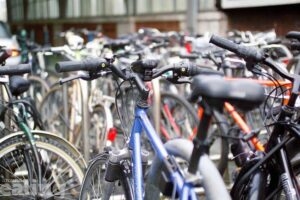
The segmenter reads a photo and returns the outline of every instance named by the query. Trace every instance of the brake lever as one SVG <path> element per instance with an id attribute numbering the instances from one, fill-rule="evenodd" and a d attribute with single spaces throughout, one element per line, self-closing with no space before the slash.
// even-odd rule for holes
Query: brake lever
<path id="1" fill-rule="evenodd" d="M 181 84 L 186 83 L 191 84 L 191 80 L 187 77 L 181 78 L 183 77 L 179 78 L 171 77 L 173 78 L 167 78 L 165 79 L 172 83 L 177 84 Z"/>
<path id="2" fill-rule="evenodd" d="M 89 80 L 90 79 L 90 75 L 88 74 L 80 74 L 72 76 L 71 76 L 64 78 L 61 79 L 57 82 L 61 85 L 63 84 L 74 80 L 77 79 Z"/>

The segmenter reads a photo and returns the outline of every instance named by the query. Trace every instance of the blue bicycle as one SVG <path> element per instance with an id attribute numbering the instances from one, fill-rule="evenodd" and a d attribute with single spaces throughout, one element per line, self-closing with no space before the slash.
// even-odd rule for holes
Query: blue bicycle
<path id="1" fill-rule="evenodd" d="M 193 142 L 183 139 L 175 139 L 163 144 L 147 115 L 149 90 L 144 83 L 162 75 L 168 71 L 171 71 L 178 77 L 190 76 L 203 73 L 206 74 L 215 73 L 208 69 L 201 69 L 196 66 L 183 63 L 156 69 L 157 63 L 155 60 L 139 60 L 133 63 L 130 70 L 121 70 L 112 64 L 114 59 L 102 59 L 98 58 L 74 62 L 75 61 L 62 62 L 56 63 L 56 71 L 61 72 L 74 71 L 78 70 L 87 71 L 88 73 L 79 75 L 62 80 L 61 83 L 78 78 L 86 80 L 90 80 L 98 78 L 107 73 L 112 73 L 117 76 L 130 83 L 135 88 L 134 97 L 129 99 L 135 100 L 135 107 L 133 123 L 130 134 L 128 136 L 128 141 L 124 149 L 107 149 L 91 160 L 83 182 L 80 195 L 80 199 L 134 199 L 138 200 L 143 199 L 150 199 L 163 195 L 168 198 L 191 199 L 198 199 L 199 195 L 196 189 L 204 187 L 205 195 L 214 199 L 230 199 L 223 180 L 215 166 L 209 159 L 205 152 L 199 152 L 198 159 L 188 162 L 193 150 Z M 155 161 L 149 156 L 149 152 L 143 148 L 144 136 L 151 145 L 155 153 Z M 186 170 L 189 163 L 200 167 L 192 173 Z M 151 161 L 160 163 L 159 165 L 152 163 L 154 167 L 159 167 L 159 174 L 152 174 L 158 169 L 149 168 Z M 129 103 L 121 106 L 128 108 L 130 107 L 130 101 L 122 101 Z M 131 95 L 125 90 L 127 97 Z M 124 113 L 121 113 L 120 117 L 124 117 Z M 208 174 L 203 176 L 203 171 Z M 154 183 L 160 183 L 159 187 Z M 146 180 L 150 180 L 149 185 Z M 157 192 L 157 188 L 162 189 Z"/>

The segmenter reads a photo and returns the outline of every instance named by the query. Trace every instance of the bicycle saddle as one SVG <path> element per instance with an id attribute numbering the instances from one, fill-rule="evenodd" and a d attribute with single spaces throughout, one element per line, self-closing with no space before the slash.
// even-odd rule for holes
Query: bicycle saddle
<path id="1" fill-rule="evenodd" d="M 286 34 L 286 38 L 292 39 L 296 39 L 300 41 L 300 32 L 296 31 L 291 31 Z"/>
<path id="2" fill-rule="evenodd" d="M 29 89 L 30 83 L 29 81 L 25 79 L 21 76 L 10 76 L 9 81 L 9 88 L 12 94 L 12 95 L 16 96 L 20 96 L 23 93 Z"/>
<path id="3" fill-rule="evenodd" d="M 211 76 L 198 75 L 193 78 L 191 86 L 192 90 L 191 99 L 193 101 L 197 100 L 200 96 L 205 99 L 208 104 L 216 108 L 222 109 L 224 102 L 228 102 L 234 105 L 238 108 L 244 111 L 248 111 L 253 109 L 261 104 L 265 100 L 264 91 L 263 87 L 257 83 L 250 80 L 245 79 L 233 80 L 228 80 L 222 77 L 218 76 L 211 75 Z"/>

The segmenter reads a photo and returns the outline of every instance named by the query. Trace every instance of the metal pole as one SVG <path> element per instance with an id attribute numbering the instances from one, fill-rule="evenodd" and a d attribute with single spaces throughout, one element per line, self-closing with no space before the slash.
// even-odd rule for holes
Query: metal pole
<path id="1" fill-rule="evenodd" d="M 198 24 L 197 20 L 198 10 L 198 0 L 188 0 L 187 3 L 187 9 L 186 18 L 187 30 L 190 35 L 194 35 L 197 34 L 198 30 Z"/>

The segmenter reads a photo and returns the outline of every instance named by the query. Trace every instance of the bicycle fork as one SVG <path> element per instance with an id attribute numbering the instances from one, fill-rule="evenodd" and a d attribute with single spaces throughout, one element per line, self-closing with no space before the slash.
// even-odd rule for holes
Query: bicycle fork
<path id="1" fill-rule="evenodd" d="M 125 161 L 130 161 L 131 156 L 132 152 L 128 148 L 124 148 L 116 151 L 112 150 L 110 153 L 109 160 L 105 176 L 105 180 L 107 181 L 105 185 L 105 191 L 103 199 L 109 199 L 114 188 L 114 182 L 120 179 L 124 172 L 126 176 L 130 175 L 132 170 L 130 164 L 132 164 Z M 147 165 L 148 159 L 148 152 L 142 150 L 142 154 L 141 158 L 143 171 L 145 171 Z"/>

